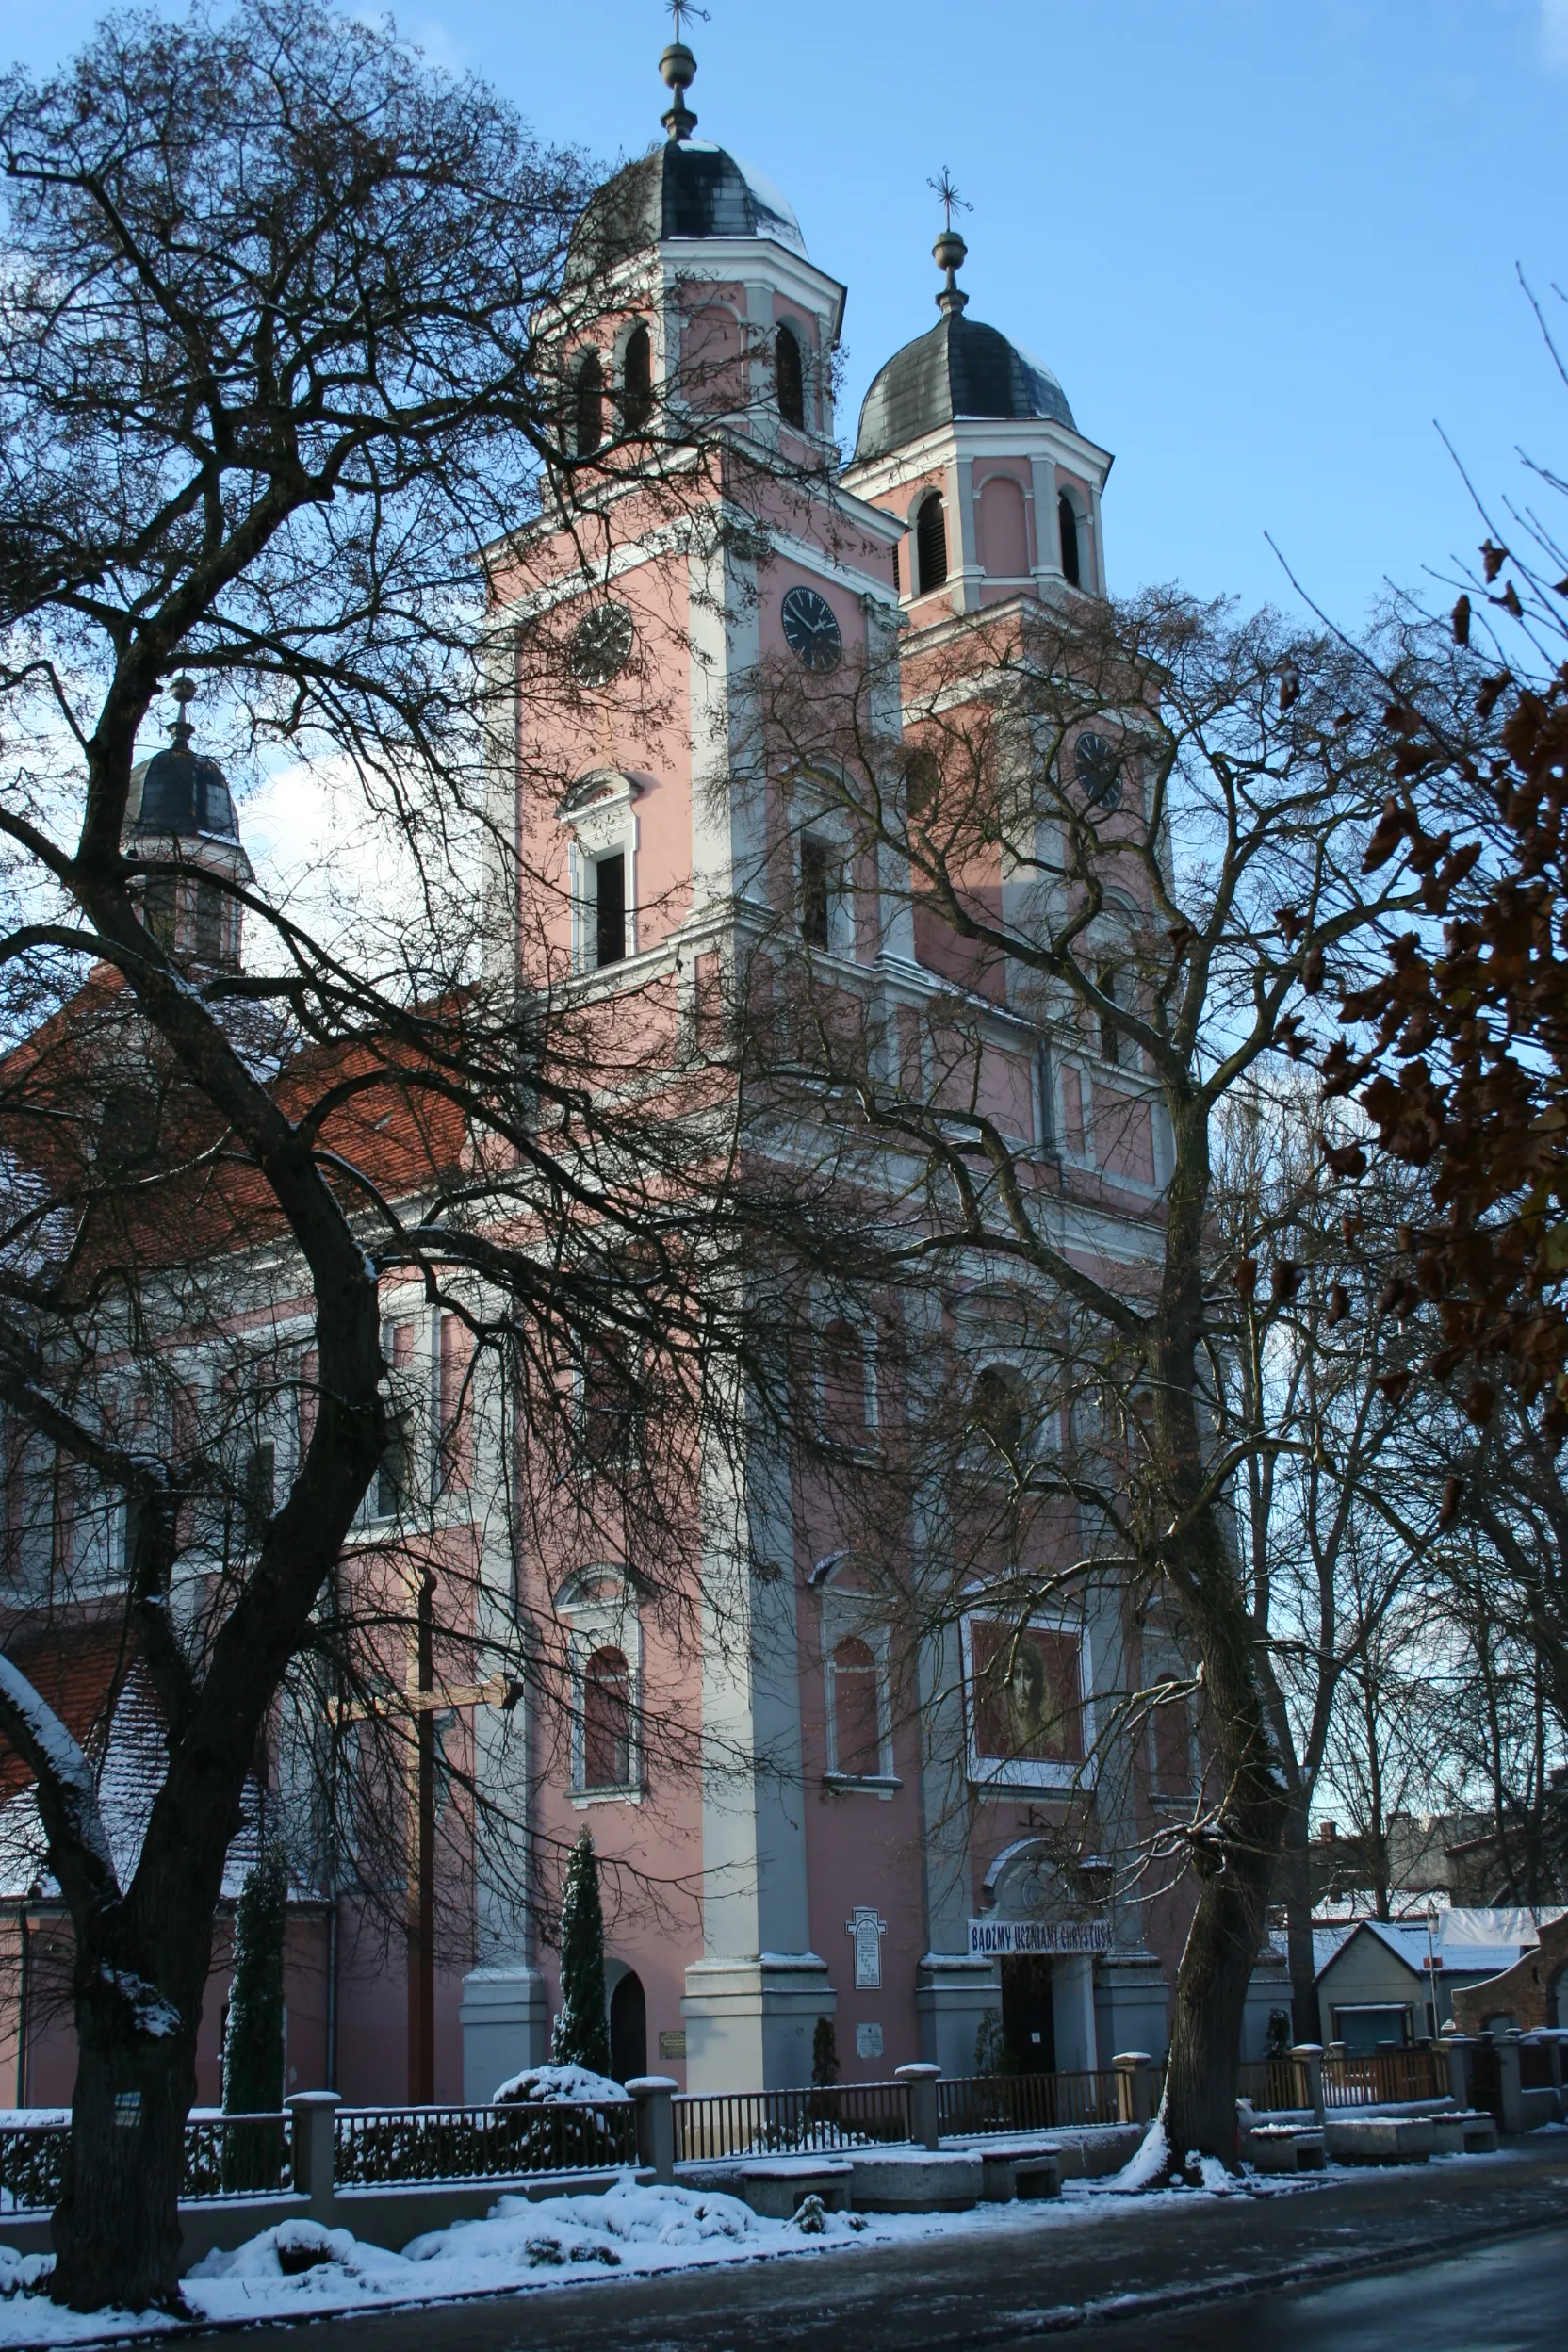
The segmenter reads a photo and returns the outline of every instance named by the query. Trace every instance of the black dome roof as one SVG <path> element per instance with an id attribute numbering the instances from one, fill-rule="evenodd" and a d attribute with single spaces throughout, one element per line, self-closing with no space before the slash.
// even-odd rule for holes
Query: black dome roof
<path id="1" fill-rule="evenodd" d="M 620 253 L 630 253 L 662 240 L 727 237 L 769 238 L 805 255 L 805 242 L 792 208 L 768 180 L 718 146 L 691 139 L 669 139 L 609 180 L 592 198 L 572 237 L 574 254 L 591 268 Z"/>
<path id="2" fill-rule="evenodd" d="M 188 836 L 204 835 L 237 843 L 239 837 L 234 805 L 222 772 L 216 762 L 178 743 L 159 750 L 132 770 L 127 808 L 127 831 Z"/>
<path id="3" fill-rule="evenodd" d="M 862 405 L 853 463 L 874 461 L 957 418 L 1003 419 L 1052 418 L 1076 431 L 1065 392 L 1053 373 L 992 328 L 953 309 L 935 327 L 899 351 L 875 376 Z"/>

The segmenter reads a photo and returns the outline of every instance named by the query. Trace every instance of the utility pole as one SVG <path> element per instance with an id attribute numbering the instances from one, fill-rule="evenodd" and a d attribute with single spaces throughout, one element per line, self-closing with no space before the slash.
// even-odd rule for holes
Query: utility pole
<path id="1" fill-rule="evenodd" d="M 434 1839 L 435 1819 L 434 1780 L 435 1734 L 433 1649 L 435 1574 L 427 1568 L 419 1572 L 416 1598 L 416 1654 L 411 1683 L 416 1698 L 412 1752 L 408 1892 L 408 2094 L 411 2103 L 431 2104 L 434 2098 Z"/>

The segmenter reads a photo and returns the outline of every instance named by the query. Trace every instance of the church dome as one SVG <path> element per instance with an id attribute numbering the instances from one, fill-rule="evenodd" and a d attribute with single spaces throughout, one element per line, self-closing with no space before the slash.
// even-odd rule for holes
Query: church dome
<path id="1" fill-rule="evenodd" d="M 172 742 L 132 768 L 126 812 L 125 833 L 204 837 L 238 846 L 239 835 L 234 805 L 223 773 L 214 760 L 191 749 L 191 730 L 183 710 L 195 692 L 188 679 L 180 679 L 173 690 L 182 712 L 172 730 Z"/>
<path id="2" fill-rule="evenodd" d="M 875 377 L 862 404 L 853 464 L 873 462 L 956 419 L 1023 420 L 1047 417 L 1076 430 L 1065 391 L 1053 372 L 989 325 L 969 319 L 956 305 L 927 333 L 899 350 Z"/>
<path id="3" fill-rule="evenodd" d="M 572 241 L 576 256 L 599 260 L 606 246 L 615 253 L 631 253 L 666 240 L 743 237 L 768 238 L 804 256 L 807 247 L 792 207 L 770 181 L 718 145 L 672 138 L 613 176 L 591 200 Z"/>

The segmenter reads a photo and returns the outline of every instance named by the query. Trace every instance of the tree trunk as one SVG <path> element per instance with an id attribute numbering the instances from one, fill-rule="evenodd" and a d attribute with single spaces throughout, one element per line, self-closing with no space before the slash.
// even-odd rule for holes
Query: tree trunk
<path id="1" fill-rule="evenodd" d="M 121 1970 L 118 1989 L 107 1965 L 78 1989 L 75 2006 L 79 2052 L 63 2193 L 52 2220 L 57 2262 L 50 2291 L 55 2300 L 81 2312 L 113 2305 L 133 2311 L 183 2309 L 178 2284 L 181 2232 L 176 2208 L 184 2173 L 184 2127 L 195 2092 L 195 2042 L 199 2013 L 184 2016 L 136 1977 Z"/>
<path id="2" fill-rule="evenodd" d="M 1291 1980 L 1293 2033 L 1297 2042 L 1314 2042 L 1319 2038 L 1319 2015 L 1314 1939 L 1310 1834 L 1310 1802 L 1306 1787 L 1298 1781 L 1288 1797 L 1280 1866 L 1280 1888 L 1286 1909 L 1288 1962 Z"/>
<path id="3" fill-rule="evenodd" d="M 1265 1931 L 1268 1897 L 1286 1821 L 1289 1795 L 1268 1728 L 1255 1668 L 1251 1622 L 1222 1529 L 1213 1510 L 1200 1511 L 1165 1562 L 1173 1586 L 1185 1599 L 1185 1618 L 1202 1665 L 1214 1772 L 1220 1792 L 1212 1834 L 1193 1850 L 1202 1885 L 1176 1981 L 1164 2115 L 1173 2165 L 1183 2165 L 1189 2154 L 1217 2157 L 1233 2169 L 1237 2160 L 1236 2090 L 1242 2024 L 1249 1984 Z"/>

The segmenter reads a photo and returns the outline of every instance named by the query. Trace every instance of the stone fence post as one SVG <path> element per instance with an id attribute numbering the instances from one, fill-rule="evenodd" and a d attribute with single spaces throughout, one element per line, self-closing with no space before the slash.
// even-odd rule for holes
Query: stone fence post
<path id="1" fill-rule="evenodd" d="M 676 2148 L 673 2100 L 678 2085 L 673 2078 L 646 2076 L 630 2079 L 625 2086 L 635 2104 L 636 2147 L 639 2165 L 651 2168 L 659 2184 L 673 2183 Z"/>
<path id="2" fill-rule="evenodd" d="M 1469 2111 L 1473 2105 L 1472 2072 L 1475 2045 L 1474 2036 L 1456 2033 L 1441 2039 L 1435 2047 L 1446 2061 L 1449 2094 L 1460 2110 Z"/>
<path id="3" fill-rule="evenodd" d="M 1123 2124 L 1147 2125 L 1152 2118 L 1152 2063 L 1150 2054 L 1143 2052 L 1126 2052 L 1114 2055 L 1112 2063 L 1116 2076 L 1119 2120 Z"/>
<path id="4" fill-rule="evenodd" d="M 342 2099 L 333 2091 L 310 2091 L 291 2095 L 285 2102 L 292 2116 L 292 2180 L 295 2191 L 308 2197 L 313 2218 L 328 2225 L 333 2218 L 335 2196 L 335 2116 Z"/>
<path id="5" fill-rule="evenodd" d="M 941 2067 L 933 2062 L 917 2062 L 898 2066 L 894 2071 L 895 2080 L 905 2082 L 907 2090 L 911 2140 L 934 2151 L 940 2146 L 937 2085 L 941 2076 Z"/>
<path id="6" fill-rule="evenodd" d="M 1517 2028 L 1492 2037 L 1497 2053 L 1502 2131 L 1511 2133 L 1521 2133 L 1525 2129 L 1522 2089 L 1521 2060 L 1521 2035 Z"/>
<path id="7" fill-rule="evenodd" d="M 1322 2077 L 1323 2047 L 1315 2043 L 1298 2043 L 1289 2052 L 1295 2066 L 1297 2104 L 1312 2111 L 1316 2123 L 1320 2126 L 1326 2122 L 1326 2106 Z"/>
<path id="8" fill-rule="evenodd" d="M 1561 2042 L 1556 2030 L 1547 2030 L 1528 2034 L 1526 2037 L 1533 2046 L 1545 2051 L 1551 2086 L 1558 2094 L 1560 2107 L 1563 2085 L 1563 2073 Z"/>

